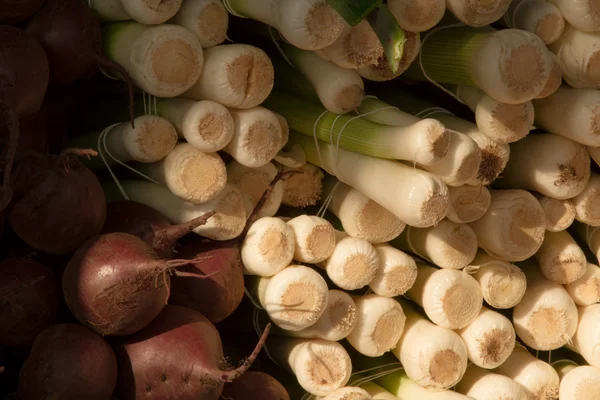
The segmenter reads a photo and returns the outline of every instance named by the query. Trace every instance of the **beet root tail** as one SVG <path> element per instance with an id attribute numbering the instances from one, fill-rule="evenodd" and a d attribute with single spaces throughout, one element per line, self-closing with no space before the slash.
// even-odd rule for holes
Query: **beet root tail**
<path id="1" fill-rule="evenodd" d="M 2 186 L 0 188 L 0 211 L 4 210 L 9 204 L 14 193 L 10 187 L 10 182 L 12 173 L 12 169 L 16 155 L 20 133 L 18 117 L 14 109 L 4 102 L 0 102 L 0 116 L 4 116 L 0 120 L 4 119 L 7 127 L 8 127 L 8 140 L 7 151 L 5 157 L 4 169 Z"/>
<path id="2" fill-rule="evenodd" d="M 162 251 L 166 251 L 172 248 L 176 241 L 187 234 L 191 232 L 198 227 L 206 224 L 211 217 L 217 212 L 215 211 L 209 211 L 198 217 L 184 223 L 175 225 L 156 231 L 153 235 L 152 242 L 152 246 L 154 249 L 158 249 Z"/>

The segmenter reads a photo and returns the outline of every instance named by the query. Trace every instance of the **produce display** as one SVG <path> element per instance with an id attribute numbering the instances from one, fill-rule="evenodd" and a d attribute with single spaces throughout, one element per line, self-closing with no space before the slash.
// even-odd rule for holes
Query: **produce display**
<path id="1" fill-rule="evenodd" d="M 600 0 L 7 0 L 0 2 L 0 400 L 600 400 Z"/>

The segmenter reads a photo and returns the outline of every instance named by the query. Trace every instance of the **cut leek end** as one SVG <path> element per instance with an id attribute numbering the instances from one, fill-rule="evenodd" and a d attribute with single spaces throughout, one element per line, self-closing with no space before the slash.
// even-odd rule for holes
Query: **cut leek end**
<path id="1" fill-rule="evenodd" d="M 437 225 L 447 214 L 449 209 L 449 195 L 447 191 L 443 192 L 435 192 L 431 194 L 428 200 L 424 201 L 420 211 L 421 211 L 421 220 L 420 227 L 425 227 Z"/>
<path id="2" fill-rule="evenodd" d="M 476 121 L 482 132 L 497 142 L 502 144 L 514 142 L 523 138 L 529 133 L 534 122 L 534 110 L 533 105 L 530 101 L 520 104 L 509 104 L 498 102 L 488 96 L 484 96 L 481 103 L 476 110 Z"/>
<path id="3" fill-rule="evenodd" d="M 135 119 L 135 129 L 128 125 L 123 128 L 125 132 L 122 132 L 123 137 L 129 136 L 126 134 L 130 132 L 135 135 L 130 139 L 133 146 L 130 146 L 135 160 L 144 163 L 154 162 L 162 159 L 167 156 L 177 143 L 177 133 L 173 125 L 163 118 L 156 116 L 145 115 L 147 116 L 141 116 Z"/>
<path id="4" fill-rule="evenodd" d="M 549 44 L 555 42 L 561 35 L 563 31 L 565 26 L 565 22 L 563 16 L 558 14 L 553 14 L 549 13 L 539 19 L 537 23 L 533 32 L 543 40 L 545 44 Z"/>
<path id="5" fill-rule="evenodd" d="M 499 20 L 506 12 L 512 0 L 489 0 L 485 1 L 473 0 L 447 0 L 446 3 L 449 10 L 461 21 L 467 25 L 475 27 L 483 27 Z"/>

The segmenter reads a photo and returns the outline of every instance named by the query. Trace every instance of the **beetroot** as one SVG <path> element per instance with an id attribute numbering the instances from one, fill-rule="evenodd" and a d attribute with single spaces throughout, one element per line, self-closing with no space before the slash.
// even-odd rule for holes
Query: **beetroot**
<path id="1" fill-rule="evenodd" d="M 59 285 L 51 270 L 34 260 L 27 258 L 9 258 L 0 263 L 0 345 L 11 346 L 21 346 L 30 345 L 39 333 L 54 322 L 57 314 L 59 299 Z"/>
<path id="2" fill-rule="evenodd" d="M 73 253 L 87 238 L 100 233 L 106 217 L 106 200 L 101 186 L 95 175 L 73 156 L 69 150 L 59 156 L 30 154 L 19 160 L 12 175 L 15 196 L 7 217 L 12 228 L 21 239 L 36 250 L 57 255 Z"/>
<path id="3" fill-rule="evenodd" d="M 115 347 L 118 360 L 119 370 L 117 393 L 122 400 L 139 399 L 159 399 L 164 400 L 179 399 L 216 400 L 220 398 L 224 383 L 233 381 L 241 376 L 252 364 L 265 342 L 270 326 L 265 331 L 251 356 L 237 369 L 228 368 L 224 359 L 220 336 L 214 325 L 201 314 L 193 310 L 177 306 L 167 306 L 146 328 L 132 336 L 123 338 Z"/>
<path id="4" fill-rule="evenodd" d="M 0 3 L 0 24 L 6 24 L 13 25 L 25 20 L 34 14 L 41 7 L 45 0 L 3 0 Z"/>
<path id="5" fill-rule="evenodd" d="M 235 400 L 258 399 L 265 400 L 290 400 L 290 397 L 284 386 L 275 379 L 266 373 L 255 371 L 250 371 L 231 383 L 225 384 L 222 394 L 222 399 Z"/>
<path id="6" fill-rule="evenodd" d="M 38 335 L 27 359 L 21 369 L 19 381 L 19 395 L 22 400 L 37 400 L 42 399 L 65 400 L 83 399 L 90 400 L 109 400 L 114 390 L 117 378 L 117 364 L 115 355 L 110 347 L 103 338 L 86 328 L 75 324 L 60 324 L 48 327 Z"/>

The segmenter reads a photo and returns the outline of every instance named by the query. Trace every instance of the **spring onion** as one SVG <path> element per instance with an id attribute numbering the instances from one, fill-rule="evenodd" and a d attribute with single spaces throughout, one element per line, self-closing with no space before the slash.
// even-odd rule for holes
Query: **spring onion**
<path id="1" fill-rule="evenodd" d="M 456 17 L 465 24 L 474 27 L 480 27 L 488 25 L 500 19 L 505 13 L 511 2 L 510 0 L 496 0 L 485 2 L 470 0 L 446 0 L 446 6 L 454 15 Z"/>
<path id="2" fill-rule="evenodd" d="M 388 58 L 384 55 L 378 58 L 377 62 L 368 66 L 357 69 L 357 72 L 365 79 L 373 81 L 389 81 L 404 73 L 415 60 L 419 54 L 421 43 L 421 38 L 419 33 L 413 33 L 406 30 L 404 38 L 403 52 L 396 71 L 395 73 L 390 69 Z"/>
<path id="3" fill-rule="evenodd" d="M 170 22 L 185 27 L 197 37 L 202 47 L 207 48 L 213 47 L 222 43 L 226 40 L 229 21 L 229 15 L 227 11 L 220 0 L 183 0 L 180 9 Z"/>
<path id="4" fill-rule="evenodd" d="M 552 362 L 551 365 L 557 372 L 559 376 L 561 383 L 563 379 L 566 374 L 575 368 L 579 366 L 576 362 L 571 360 L 570 360 L 563 359 Z"/>
<path id="5" fill-rule="evenodd" d="M 483 217 L 491 204 L 491 194 L 488 188 L 484 186 L 475 186 L 464 185 L 460 186 L 453 186 L 449 187 L 450 199 L 450 208 L 447 215 L 448 220 L 457 223 L 468 223 L 473 222 Z"/>
<path id="6" fill-rule="evenodd" d="M 575 219 L 576 211 L 575 213 L 575 208 L 571 200 L 566 199 L 560 200 L 556 199 L 536 193 L 533 195 L 535 195 L 544 210 L 546 218 L 546 230 L 553 232 L 561 231 L 566 229 L 572 224 Z"/>
<path id="7" fill-rule="evenodd" d="M 165 22 L 175 15 L 182 5 L 182 0 L 157 1 L 137 0 L 88 0 L 89 5 L 103 21 L 109 21 L 134 20 L 142 24 L 150 25 L 161 24 Z"/>
<path id="8" fill-rule="evenodd" d="M 585 272 L 587 263 L 585 255 L 583 251 L 567 231 L 560 231 L 558 232 L 546 232 L 542 246 L 534 256 L 539 265 L 544 276 L 549 280 L 556 283 L 565 285 L 574 282 L 583 276 Z"/>
<path id="9" fill-rule="evenodd" d="M 594 399 L 600 397 L 600 369 L 593 367 L 584 365 L 575 367 L 565 374 L 560 383 L 559 398 L 562 400 L 577 400 Z"/>
<path id="10" fill-rule="evenodd" d="M 597 206 L 600 199 L 600 175 L 592 171 L 590 178 L 585 187 L 580 193 L 573 198 L 571 200 L 575 208 L 576 213 L 575 218 L 577 220 L 591 226 L 600 226 L 600 213 Z"/>
<path id="11" fill-rule="evenodd" d="M 388 8 L 403 29 L 412 32 L 423 32 L 432 28 L 441 21 L 446 9 L 446 5 L 444 0 L 430 0 L 426 1 L 412 0 L 389 0 L 387 4 Z"/>
<path id="12" fill-rule="evenodd" d="M 595 2 L 587 0 L 548 0 L 558 7 L 569 24 L 570 24 L 582 31 L 589 32 L 600 31 L 600 13 Z"/>
<path id="13" fill-rule="evenodd" d="M 347 386 L 336 390 L 328 395 L 324 397 L 319 397 L 318 400 L 374 400 L 363 388 L 358 387 Z"/>
<path id="14" fill-rule="evenodd" d="M 546 0 L 513 0 L 510 4 L 504 17 L 503 22 L 508 26 L 512 28 L 520 29 L 534 33 L 542 39 L 546 45 L 552 43 L 558 39 L 564 30 L 565 22 L 563 15 L 557 6 Z"/>
<path id="15" fill-rule="evenodd" d="M 294 207 L 301 208 L 309 206 L 316 205 L 322 194 L 324 173 L 321 169 L 309 163 L 307 163 L 298 168 L 292 168 L 284 167 L 282 171 L 299 170 L 303 173 L 294 174 L 288 177 L 283 184 L 283 193 L 282 204 Z"/>
<path id="16" fill-rule="evenodd" d="M 294 233 L 295 241 L 295 246 L 294 259 L 301 262 L 310 263 L 318 263 L 324 261 L 333 254 L 336 244 L 336 236 L 335 231 L 331 224 L 326 220 L 317 216 L 307 215 L 301 215 L 286 221 Z"/>
<path id="17" fill-rule="evenodd" d="M 586 244 L 589 250 L 600 260 L 600 235 L 598 235 L 600 232 L 600 227 L 592 227 L 588 225 L 575 221 L 573 224 L 573 229 L 572 231 L 576 237 Z"/>
<path id="18" fill-rule="evenodd" d="M 368 381 L 360 384 L 360 387 L 367 392 L 372 396 L 373 400 L 398 400 L 399 398 L 386 390 L 372 381 Z"/>
<path id="19" fill-rule="evenodd" d="M 464 376 L 456 387 L 456 391 L 476 400 L 527 400 L 528 398 L 522 386 L 513 380 L 505 376 L 493 373 L 487 370 L 472 364 L 468 366 Z"/>
<path id="20" fill-rule="evenodd" d="M 600 356 L 597 351 L 598 346 L 600 343 L 600 332 L 597 328 L 600 320 L 600 303 L 577 308 L 579 316 L 579 319 L 576 332 L 572 339 L 572 344 L 571 348 L 583 356 L 586 362 L 590 365 L 596 368 L 600 368 Z"/>
<path id="21" fill-rule="evenodd" d="M 392 297 L 403 295 L 412 287 L 417 277 L 417 265 L 413 258 L 407 254 L 385 243 L 374 245 L 380 261 L 379 268 L 374 278 L 369 284 L 369 288 L 375 293 L 381 296 Z"/>
<path id="22" fill-rule="evenodd" d="M 586 306 L 598 303 L 600 303 L 600 266 L 590 263 L 586 263 L 585 273 L 578 279 L 566 285 L 565 288 L 577 306 Z"/>
<path id="23" fill-rule="evenodd" d="M 278 172 L 274 164 L 269 163 L 257 168 L 249 168 L 235 161 L 232 161 L 227 164 L 227 179 L 229 183 L 239 188 L 243 195 L 247 196 L 250 201 L 251 208 L 255 207 L 272 180 L 274 179 Z M 277 212 L 280 206 L 283 194 L 283 186 L 285 181 L 281 182 L 277 182 L 258 214 L 259 217 L 274 216 Z"/>
<path id="24" fill-rule="evenodd" d="M 550 74 L 546 83 L 543 90 L 536 96 L 536 99 L 541 99 L 549 96 L 555 92 L 561 87 L 563 80 L 563 75 L 561 63 L 556 55 L 548 51 L 547 53 L 550 57 L 552 62 L 552 66 Z"/>
<path id="25" fill-rule="evenodd" d="M 292 262 L 295 246 L 293 231 L 285 222 L 278 218 L 270 217 L 263 217 L 252 223 L 240 249 L 241 258 L 245 274 L 264 276 L 270 276 L 274 275 L 286 267 Z"/>

